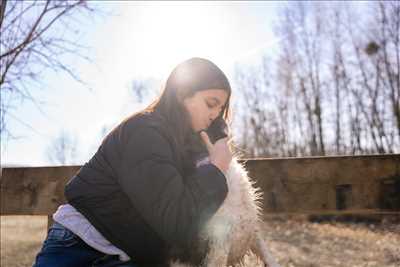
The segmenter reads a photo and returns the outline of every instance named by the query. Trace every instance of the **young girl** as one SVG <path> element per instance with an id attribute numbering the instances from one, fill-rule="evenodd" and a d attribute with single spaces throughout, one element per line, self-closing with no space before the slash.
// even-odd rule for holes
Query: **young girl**
<path id="1" fill-rule="evenodd" d="M 164 90 L 159 98 L 144 110 L 127 118 L 114 129 L 103 141 L 97 152 L 66 185 L 65 194 L 68 203 L 61 206 L 53 216 L 55 222 L 50 229 L 41 250 L 37 255 L 34 267 L 78 267 L 94 266 L 98 267 L 119 266 L 166 266 L 172 254 L 183 254 L 190 250 L 202 226 L 217 210 L 227 195 L 227 187 L 224 172 L 227 170 L 232 157 L 226 138 L 220 139 L 213 144 L 205 131 L 216 118 L 228 120 L 229 101 L 231 90 L 228 80 L 222 71 L 214 64 L 206 59 L 193 58 L 179 64 L 168 77 Z M 208 150 L 210 162 L 196 168 L 195 159 L 188 145 L 200 135 Z"/>

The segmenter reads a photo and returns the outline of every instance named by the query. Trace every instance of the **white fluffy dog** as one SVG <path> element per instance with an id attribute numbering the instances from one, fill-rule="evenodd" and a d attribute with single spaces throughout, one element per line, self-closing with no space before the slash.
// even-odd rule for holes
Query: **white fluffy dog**
<path id="1" fill-rule="evenodd" d="M 200 238 L 208 241 L 207 257 L 202 261 L 202 266 L 214 267 L 237 266 L 241 264 L 244 257 L 249 251 L 253 252 L 264 262 L 265 266 L 272 267 L 277 267 L 281 266 L 277 263 L 263 240 L 259 227 L 261 222 L 261 212 L 260 203 L 261 195 L 260 191 L 256 189 L 250 180 L 244 167 L 234 158 L 231 163 L 226 175 L 228 190 L 228 194 L 224 202 L 215 214 L 206 224 Z M 191 267 L 192 265 L 185 264 L 175 261 L 170 264 L 171 267 Z M 202 160 L 200 164 L 207 162 L 207 160 Z"/>

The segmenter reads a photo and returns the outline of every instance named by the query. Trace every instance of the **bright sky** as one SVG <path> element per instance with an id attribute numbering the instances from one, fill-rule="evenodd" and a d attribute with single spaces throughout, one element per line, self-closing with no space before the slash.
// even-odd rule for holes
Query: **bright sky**
<path id="1" fill-rule="evenodd" d="M 82 25 L 83 39 L 90 48 L 93 64 L 81 63 L 75 66 L 81 78 L 91 86 L 91 91 L 65 75 L 49 73 L 45 76 L 46 88 L 36 92 L 37 98 L 47 102 L 42 108 L 43 114 L 29 103 L 23 103 L 15 113 L 19 118 L 29 124 L 34 130 L 29 129 L 17 122 L 10 122 L 10 128 L 14 135 L 22 137 L 6 143 L 2 141 L 1 160 L 2 165 L 13 164 L 36 166 L 44 166 L 50 164 L 45 153 L 50 142 L 64 129 L 78 137 L 78 157 L 74 163 L 81 164 L 88 160 L 100 143 L 102 137 L 101 132 L 104 125 L 109 127 L 118 123 L 126 116 L 138 108 L 129 95 L 129 86 L 133 79 L 153 77 L 164 81 L 174 66 L 184 60 L 194 56 L 208 58 L 218 65 L 233 82 L 233 63 L 253 62 L 259 58 L 262 53 L 271 53 L 273 44 L 277 41 L 273 38 L 272 22 L 276 15 L 277 8 L 281 3 L 267 2 L 184 2 L 104 2 L 98 5 L 112 11 L 116 15 L 100 20 L 92 20 Z"/>

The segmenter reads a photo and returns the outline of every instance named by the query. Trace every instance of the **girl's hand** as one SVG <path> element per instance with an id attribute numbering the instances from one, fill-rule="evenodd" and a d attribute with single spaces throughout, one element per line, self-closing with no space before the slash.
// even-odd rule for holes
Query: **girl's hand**
<path id="1" fill-rule="evenodd" d="M 232 158 L 232 154 L 229 148 L 228 143 L 228 137 L 220 139 L 215 142 L 215 144 L 212 144 L 209 138 L 209 137 L 205 131 L 202 131 L 200 134 L 202 139 L 206 146 L 209 153 L 210 161 L 213 164 L 220 169 L 224 173 L 228 170 L 230 162 L 231 162 Z"/>

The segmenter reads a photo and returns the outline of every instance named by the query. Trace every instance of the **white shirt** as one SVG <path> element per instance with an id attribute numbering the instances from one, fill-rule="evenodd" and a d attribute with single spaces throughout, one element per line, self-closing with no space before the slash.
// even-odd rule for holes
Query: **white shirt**
<path id="1" fill-rule="evenodd" d="M 121 261 L 127 261 L 131 259 L 126 253 L 115 246 L 108 241 L 83 215 L 72 206 L 68 204 L 64 204 L 66 205 L 61 205 L 53 215 L 53 219 L 71 231 L 82 239 L 86 243 L 90 246 L 99 251 L 109 255 L 118 255 Z"/>

